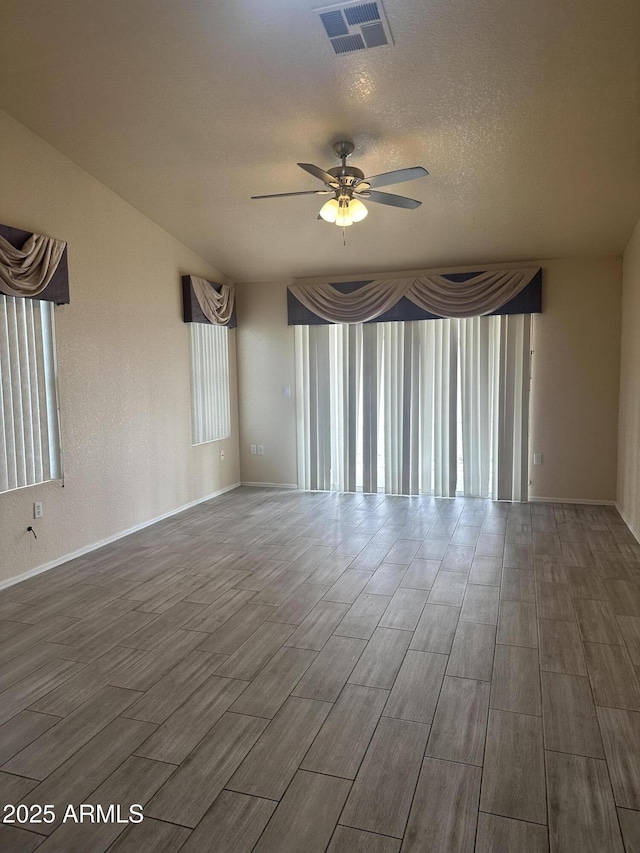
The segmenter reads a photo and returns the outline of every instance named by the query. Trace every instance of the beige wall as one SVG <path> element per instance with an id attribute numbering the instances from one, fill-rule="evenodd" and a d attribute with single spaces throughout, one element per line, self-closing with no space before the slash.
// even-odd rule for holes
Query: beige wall
<path id="1" fill-rule="evenodd" d="M 571 500 L 615 501 L 616 488 L 617 433 L 621 295 L 621 262 L 617 259 L 567 260 L 543 262 L 545 273 L 543 313 L 534 317 L 534 326 L 531 397 L 530 453 L 543 453 L 543 466 L 530 466 L 530 496 Z"/>
<path id="2" fill-rule="evenodd" d="M 531 496 L 569 500 L 614 501 L 616 493 L 616 465 L 621 279 L 621 262 L 615 259 L 540 261 L 544 269 L 544 314 L 535 316 L 530 451 L 543 453 L 544 465 L 531 468 Z M 239 285 L 240 324 L 238 342 L 241 431 L 241 474 L 244 482 L 296 483 L 295 424 L 295 399 L 282 399 L 282 386 L 291 385 L 294 393 L 294 348 L 293 329 L 287 326 L 286 282 L 258 282 Z M 262 443 L 265 447 L 265 457 L 250 456 L 249 444 Z"/>
<path id="3" fill-rule="evenodd" d="M 65 487 L 53 482 L 0 495 L 0 581 L 55 560 L 239 482 L 235 347 L 235 333 L 231 332 L 232 438 L 198 447 L 191 447 L 188 327 L 182 322 L 180 276 L 189 273 L 218 278 L 215 270 L 111 192 L 4 113 L 0 112 L 0 222 L 67 240 L 72 304 L 55 308 L 65 477 Z M 44 519 L 32 521 L 33 501 L 44 501 Z M 25 530 L 32 522 L 38 535 L 37 541 Z"/>
<path id="4" fill-rule="evenodd" d="M 242 283 L 238 288 L 238 358 L 240 423 L 241 471 L 242 481 L 283 485 L 297 485 L 296 455 L 294 329 L 287 325 L 286 298 L 286 283 L 276 282 Z M 264 456 L 250 454 L 251 443 L 264 445 Z M 284 387 L 291 388 L 291 397 L 284 397 Z"/>
<path id="5" fill-rule="evenodd" d="M 624 253 L 623 266 L 621 363 L 619 437 L 618 474 L 618 506 L 627 523 L 632 529 L 636 537 L 640 540 L 640 220 Z"/>

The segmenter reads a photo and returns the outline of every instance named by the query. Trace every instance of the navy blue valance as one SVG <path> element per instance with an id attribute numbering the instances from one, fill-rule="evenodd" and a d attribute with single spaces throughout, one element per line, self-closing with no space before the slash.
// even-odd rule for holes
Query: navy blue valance
<path id="1" fill-rule="evenodd" d="M 494 310 L 479 312 L 476 316 L 486 316 L 506 314 L 519 314 L 542 313 L 542 269 L 529 270 L 528 282 L 521 290 Z M 412 299 L 402 296 L 387 310 L 375 317 L 362 322 L 398 322 L 434 319 L 453 315 L 433 313 L 416 304 Z M 318 325 L 339 322 L 322 316 L 303 304 L 290 287 L 287 292 L 288 325 Z M 332 289 L 334 298 L 336 294 L 353 294 L 375 280 L 367 280 L 331 283 L 325 285 Z M 452 290 L 450 295 L 455 298 L 455 284 L 466 282 L 484 274 L 480 272 L 453 272 L 439 274 L 439 279 L 451 282 Z"/>

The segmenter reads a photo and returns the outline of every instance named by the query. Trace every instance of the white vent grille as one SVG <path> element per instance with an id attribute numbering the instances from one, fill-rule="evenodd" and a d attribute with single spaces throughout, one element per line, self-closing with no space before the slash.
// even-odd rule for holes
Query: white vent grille
<path id="1" fill-rule="evenodd" d="M 336 54 L 349 53 L 394 44 L 382 3 L 378 1 L 374 2 L 345 2 L 313 10 L 317 14 Z"/>

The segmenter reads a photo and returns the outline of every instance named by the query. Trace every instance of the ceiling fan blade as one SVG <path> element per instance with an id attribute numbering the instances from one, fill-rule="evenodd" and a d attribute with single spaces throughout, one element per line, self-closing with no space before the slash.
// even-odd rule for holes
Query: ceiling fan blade
<path id="1" fill-rule="evenodd" d="M 369 192 L 367 191 L 357 195 L 361 195 L 367 201 L 408 209 L 414 209 L 420 206 L 422 202 L 417 200 L 393 194 L 374 191 Z"/>
<path id="2" fill-rule="evenodd" d="M 313 191 L 291 192 L 286 193 L 270 194 L 264 195 L 252 196 L 251 199 L 261 199 L 281 197 L 295 196 L 310 195 L 322 195 L 331 194 L 331 190 L 317 190 Z"/>
<path id="3" fill-rule="evenodd" d="M 297 165 L 310 174 L 327 184 L 332 185 L 339 186 L 339 181 L 333 176 L 319 167 L 312 164 L 304 163 L 298 163 Z"/>
<path id="4" fill-rule="evenodd" d="M 426 176 L 430 173 L 424 168 L 420 166 L 397 170 L 373 176 L 364 180 L 372 188 L 392 185 Z"/>

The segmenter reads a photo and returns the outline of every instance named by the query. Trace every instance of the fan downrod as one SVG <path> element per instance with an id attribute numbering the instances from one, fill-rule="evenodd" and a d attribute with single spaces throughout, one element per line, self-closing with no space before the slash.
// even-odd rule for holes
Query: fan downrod
<path id="1" fill-rule="evenodd" d="M 351 141 L 337 141 L 332 147 L 334 152 L 341 160 L 341 166 L 329 168 L 327 172 L 338 180 L 341 189 L 344 190 L 353 186 L 363 181 L 364 177 L 364 173 L 356 167 L 346 165 L 346 160 L 354 150 L 355 146 Z"/>

